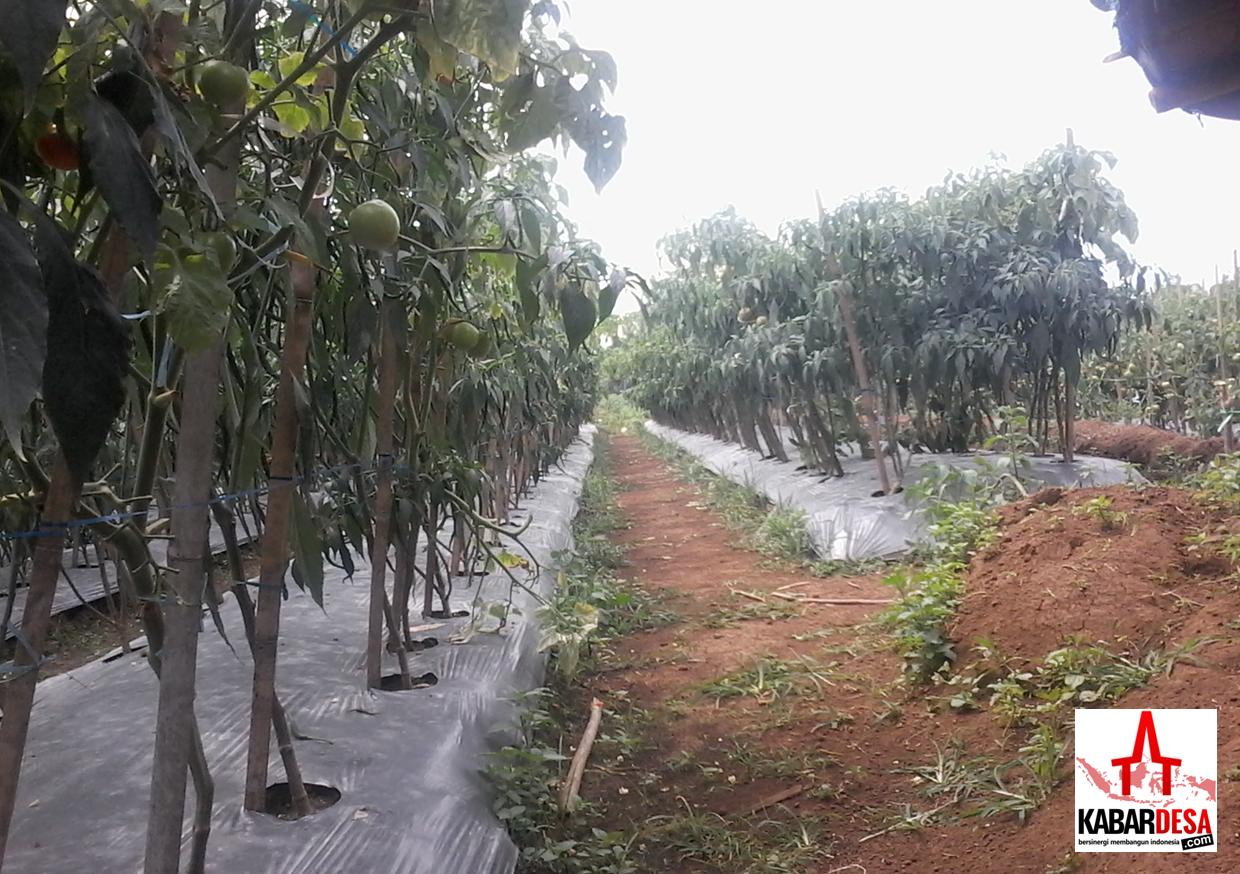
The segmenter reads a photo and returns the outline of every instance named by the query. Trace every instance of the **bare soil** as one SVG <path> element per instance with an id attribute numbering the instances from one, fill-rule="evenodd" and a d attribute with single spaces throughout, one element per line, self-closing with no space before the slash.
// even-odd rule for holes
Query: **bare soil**
<path id="1" fill-rule="evenodd" d="M 1142 465 L 1157 464 L 1169 455 L 1201 462 L 1207 461 L 1223 451 L 1222 438 L 1200 439 L 1145 425 L 1123 425 L 1090 420 L 1075 423 L 1076 449 L 1080 452 L 1123 460 Z"/>
<path id="2" fill-rule="evenodd" d="M 1071 857 L 1071 766 L 1051 798 L 1023 824 L 1012 817 L 960 820 L 913 829 L 893 828 L 906 813 L 936 806 L 910 768 L 928 764 L 955 742 L 974 755 L 1009 758 L 1024 739 L 987 712 L 957 713 L 946 706 L 943 692 L 899 685 L 900 660 L 872 621 L 882 606 L 795 605 L 791 610 L 772 593 L 795 591 L 826 597 L 889 598 L 893 593 L 879 575 L 814 579 L 798 569 L 772 568 L 760 555 L 737 547 L 737 535 L 702 504 L 700 495 L 629 436 L 612 439 L 612 471 L 623 489 L 618 502 L 630 525 L 615 538 L 626 550 L 625 577 L 662 599 L 674 622 L 615 641 L 599 672 L 578 681 L 572 710 L 584 719 L 592 696 L 603 698 L 609 710 L 582 789 L 606 827 L 646 836 L 636 848 L 643 872 L 742 872 L 785 869 L 717 859 L 712 864 L 684 861 L 685 833 L 660 830 L 680 818 L 721 823 L 731 834 L 814 836 L 821 852 L 789 870 L 827 872 L 1125 872 L 1181 871 L 1186 860 L 1162 854 L 1099 854 Z M 963 607 L 953 628 L 964 664 L 972 644 L 987 638 L 1012 658 L 1035 663 L 1064 641 L 1104 642 L 1119 649 L 1172 648 L 1194 638 L 1205 639 L 1192 658 L 1123 699 L 1121 707 L 1220 707 L 1219 776 L 1240 773 L 1240 734 L 1229 714 L 1240 699 L 1240 640 L 1234 627 L 1240 596 L 1226 561 L 1188 549 L 1186 536 L 1230 523 L 1181 490 L 1117 488 L 1044 494 L 1004 510 L 1000 541 L 974 562 Z M 1240 869 L 1239 834 L 1229 813 L 1240 801 L 1235 782 L 1222 778 L 1218 853 L 1191 860 L 1193 870 L 1219 872 Z M 790 689 L 752 669 L 762 662 L 806 666 Z M 1072 509 L 1099 495 L 1111 498 L 1118 525 Z M 636 751 L 617 755 L 616 738 L 633 729 L 644 739 Z M 718 697 L 720 680 L 747 685 L 746 695 Z"/>

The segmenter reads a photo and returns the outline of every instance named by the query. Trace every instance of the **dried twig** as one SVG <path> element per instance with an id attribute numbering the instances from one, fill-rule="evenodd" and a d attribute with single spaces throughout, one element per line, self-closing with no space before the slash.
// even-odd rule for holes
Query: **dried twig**
<path id="1" fill-rule="evenodd" d="M 782 790 L 763 799 L 756 804 L 748 811 L 748 815 L 753 815 L 765 809 L 789 800 L 803 794 L 806 790 L 806 786 L 798 784 L 792 787 Z"/>
<path id="2" fill-rule="evenodd" d="M 883 605 L 893 603 L 892 599 L 837 598 L 824 598 L 791 594 L 791 593 L 775 592 L 769 593 L 774 597 L 793 602 L 800 603 L 834 605 L 844 606 L 849 605 Z"/>
<path id="3" fill-rule="evenodd" d="M 600 727 L 603 705 L 602 701 L 596 698 L 592 700 L 590 716 L 581 740 L 575 753 L 560 793 L 559 805 L 562 812 L 570 812 L 578 800 L 580 788 L 588 758 Z"/>

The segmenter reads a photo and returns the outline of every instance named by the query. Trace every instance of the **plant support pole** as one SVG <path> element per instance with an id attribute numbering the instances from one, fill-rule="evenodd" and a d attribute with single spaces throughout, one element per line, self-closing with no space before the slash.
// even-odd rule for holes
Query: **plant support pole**
<path id="1" fill-rule="evenodd" d="M 316 279 L 315 267 L 310 260 L 296 253 L 289 253 L 288 260 L 292 289 L 292 308 L 283 355 L 273 431 L 266 519 L 262 537 L 259 582 L 253 651 L 254 672 L 245 797 L 246 810 L 265 812 L 271 732 L 275 694 L 277 651 L 282 594 L 288 559 L 290 517 L 292 505 L 298 430 L 296 403 L 296 385 L 303 377 L 311 329 Z"/>
<path id="2" fill-rule="evenodd" d="M 145 874 L 165 874 L 179 869 L 187 774 L 193 741 L 196 665 L 204 580 L 204 551 L 208 538 L 209 515 L 206 500 L 210 493 L 214 455 L 217 387 L 223 342 L 222 336 L 188 358 L 177 449 L 172 527 L 173 539 L 169 551 L 172 572 L 167 578 L 164 607 L 166 636 L 162 652 L 145 860 Z"/>
<path id="3" fill-rule="evenodd" d="M 396 331 L 396 320 L 404 317 L 399 299 L 385 294 L 382 306 L 382 320 L 378 384 L 376 435 L 377 466 L 374 529 L 371 558 L 371 580 L 366 657 L 368 688 L 380 688 L 382 669 L 382 641 L 385 619 L 387 554 L 389 550 L 393 496 L 393 451 L 394 411 L 399 378 L 399 352 Z M 407 676 L 402 676 L 402 681 L 407 682 Z"/>

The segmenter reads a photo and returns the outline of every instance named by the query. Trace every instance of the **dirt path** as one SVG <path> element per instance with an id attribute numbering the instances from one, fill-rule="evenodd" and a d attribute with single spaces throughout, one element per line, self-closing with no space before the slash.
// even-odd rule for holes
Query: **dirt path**
<path id="1" fill-rule="evenodd" d="M 1078 871 L 1171 871 L 1184 861 L 1157 855 L 1070 857 L 1071 776 L 1024 825 L 1011 815 L 918 824 L 916 813 L 951 805 L 928 789 L 937 776 L 978 757 L 1010 758 L 1022 739 L 984 712 L 958 713 L 947 708 L 944 690 L 908 689 L 898 683 L 901 661 L 870 622 L 881 607 L 791 603 L 777 596 L 792 591 L 830 598 L 885 599 L 894 594 L 879 576 L 815 578 L 800 569 L 774 568 L 759 555 L 738 546 L 739 536 L 706 506 L 700 494 L 630 436 L 611 442 L 610 472 L 621 488 L 617 501 L 630 526 L 614 537 L 626 550 L 625 578 L 658 598 L 671 619 L 665 625 L 614 641 L 599 673 L 581 680 L 576 711 L 583 714 L 590 695 L 602 697 L 612 712 L 603 756 L 593 760 L 583 790 L 607 827 L 646 837 L 635 849 L 643 872 L 926 872 L 1062 874 Z M 1210 663 L 1185 667 L 1126 698 L 1120 706 L 1218 706 L 1238 699 L 1229 690 L 1240 649 L 1229 644 L 1210 651 Z M 1235 747 L 1226 710 L 1220 710 L 1219 775 L 1233 765 Z M 1203 634 L 1226 624 L 1236 595 L 1231 591 L 1224 610 L 1212 610 L 1184 633 Z M 1194 871 L 1231 871 L 1231 848 L 1217 856 L 1194 859 Z M 1237 830 L 1226 823 L 1219 839 L 1234 844 Z"/>
<path id="2" fill-rule="evenodd" d="M 620 641 L 605 673 L 592 679 L 590 691 L 636 715 L 648 744 L 630 761 L 591 776 L 590 796 L 601 799 L 617 827 L 636 830 L 652 817 L 667 817 L 666 842 L 711 859 L 715 864 L 694 867 L 663 847 L 646 860 L 648 871 L 753 870 L 753 859 L 774 852 L 771 870 L 809 871 L 829 861 L 830 838 L 821 828 L 820 806 L 839 796 L 852 778 L 839 764 L 847 757 L 857 773 L 880 762 L 886 751 L 862 749 L 852 738 L 832 733 L 874 719 L 875 684 L 892 684 L 899 670 L 895 659 L 886 653 L 864 673 L 846 673 L 841 666 L 854 658 L 855 629 L 882 607 L 790 603 L 771 593 L 796 591 L 813 597 L 887 599 L 893 594 L 878 576 L 817 579 L 803 571 L 772 568 L 759 554 L 737 547 L 738 536 L 704 505 L 701 495 L 630 437 L 613 440 L 611 468 L 622 490 L 617 502 L 632 526 L 615 538 L 627 550 L 624 576 L 655 595 L 676 621 Z M 788 795 L 784 804 L 761 808 L 766 801 Z"/>

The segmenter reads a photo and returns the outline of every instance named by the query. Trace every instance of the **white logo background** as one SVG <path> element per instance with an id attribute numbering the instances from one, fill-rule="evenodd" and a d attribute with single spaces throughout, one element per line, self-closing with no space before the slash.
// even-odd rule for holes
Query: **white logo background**
<path id="1" fill-rule="evenodd" d="M 1159 709 L 1151 710 L 1161 755 L 1182 760 L 1182 764 L 1171 769 L 1171 796 L 1161 794 L 1162 766 L 1150 762 L 1151 751 L 1148 741 L 1142 743 L 1142 764 L 1133 768 L 1130 799 L 1122 797 L 1121 767 L 1111 764 L 1112 759 L 1130 756 L 1136 741 L 1141 711 L 1137 709 L 1077 710 L 1074 759 L 1076 810 L 1104 808 L 1133 809 L 1186 808 L 1207 809 L 1216 843 L 1220 832 L 1217 817 L 1217 711 L 1210 709 Z M 1079 852 L 1183 852 L 1179 841 L 1190 834 L 1136 835 L 1091 834 L 1077 831 L 1079 817 L 1074 813 L 1075 848 Z M 1215 852 L 1216 845 L 1194 851 Z M 1168 843 L 1140 843 L 1147 839 Z"/>

